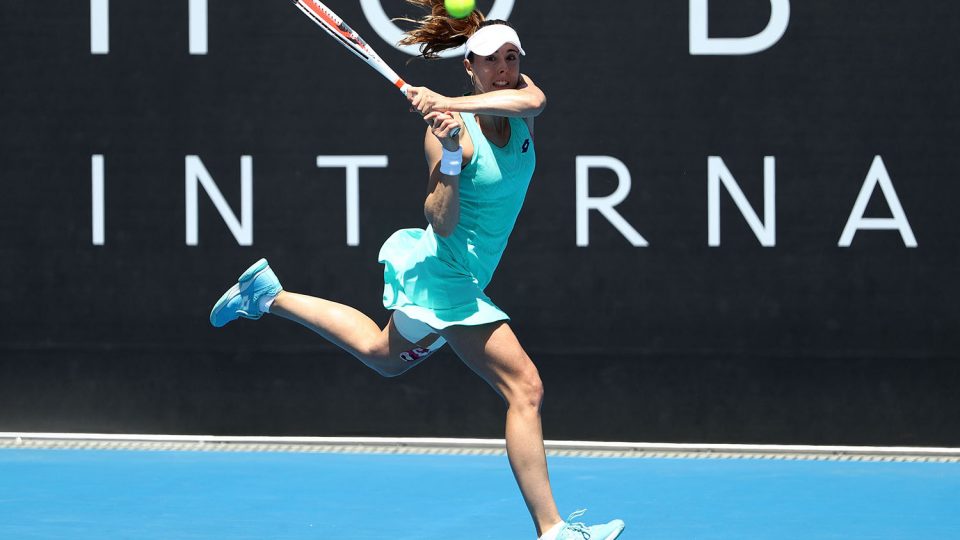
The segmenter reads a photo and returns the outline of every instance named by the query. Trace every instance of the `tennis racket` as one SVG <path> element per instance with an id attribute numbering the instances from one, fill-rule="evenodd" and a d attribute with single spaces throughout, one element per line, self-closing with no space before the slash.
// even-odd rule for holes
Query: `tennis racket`
<path id="1" fill-rule="evenodd" d="M 294 4 L 306 15 L 324 30 L 332 37 L 388 80 L 405 95 L 410 87 L 359 35 L 328 7 L 318 0 L 293 0 Z M 460 128 L 458 127 L 451 131 L 451 137 L 459 134 Z"/>

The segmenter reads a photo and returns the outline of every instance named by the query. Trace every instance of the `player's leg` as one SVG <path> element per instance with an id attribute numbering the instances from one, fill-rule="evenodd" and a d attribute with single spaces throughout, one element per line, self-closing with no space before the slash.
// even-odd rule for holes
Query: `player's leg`
<path id="1" fill-rule="evenodd" d="M 270 308 L 269 313 L 294 321 L 308 328 L 358 358 L 373 356 L 385 349 L 388 337 L 381 327 L 368 316 L 352 307 L 324 299 L 287 291 L 278 294 Z"/>
<path id="2" fill-rule="evenodd" d="M 271 313 L 298 322 L 342 348 L 384 376 L 396 376 L 416 365 L 440 345 L 430 346 L 437 336 L 421 335 L 422 343 L 409 340 L 397 329 L 392 318 L 385 328 L 381 329 L 372 319 L 354 308 L 324 299 L 284 291 L 266 260 L 261 259 L 248 268 L 238 279 L 237 283 L 222 295 L 211 311 L 210 320 L 214 326 L 221 327 L 238 318 L 258 319 L 265 313 Z"/>
<path id="3" fill-rule="evenodd" d="M 365 314 L 349 306 L 321 298 L 283 291 L 275 299 L 270 308 L 270 313 L 299 323 L 340 347 L 382 375 L 390 377 L 397 376 L 418 364 L 442 345 L 435 343 L 439 336 L 426 335 L 416 341 L 408 340 L 398 329 L 393 315 L 383 330 Z"/>
<path id="4" fill-rule="evenodd" d="M 509 461 L 520 490 L 536 526 L 539 535 L 561 521 L 550 486 L 543 440 L 540 411 L 543 395 L 543 387 L 537 369 L 525 352 L 508 324 L 500 322 L 481 326 L 455 326 L 445 329 L 442 333 L 460 358 L 498 392 L 507 404 L 505 438 Z"/>
<path id="5" fill-rule="evenodd" d="M 526 504 L 534 521 L 538 535 L 544 540 L 612 540 L 618 537 L 625 527 L 621 520 L 590 526 L 569 522 L 582 515 L 583 511 L 572 513 L 567 523 L 561 520 L 551 489 L 544 446 L 540 414 L 544 391 L 538 371 L 507 323 L 500 322 L 476 327 L 456 326 L 445 329 L 441 333 L 464 362 L 490 384 L 507 403 L 507 413 L 505 435 L 508 458 Z"/>

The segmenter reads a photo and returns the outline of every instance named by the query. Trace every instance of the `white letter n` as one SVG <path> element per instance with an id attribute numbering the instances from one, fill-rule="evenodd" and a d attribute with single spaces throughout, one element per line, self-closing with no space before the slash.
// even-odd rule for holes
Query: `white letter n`
<path id="1" fill-rule="evenodd" d="M 756 213 L 750 205 L 735 179 L 726 166 L 722 158 L 715 156 L 708 156 L 708 244 L 712 247 L 720 246 L 720 183 L 724 185 L 763 247 L 772 247 L 776 245 L 775 169 L 775 157 L 770 156 L 764 157 L 764 219 L 762 223 Z"/>
<path id="2" fill-rule="evenodd" d="M 198 182 L 203 187 L 240 246 L 249 246 L 253 244 L 253 193 L 252 156 L 241 156 L 241 219 L 238 220 L 199 157 L 194 155 L 186 156 L 185 177 L 186 201 L 186 244 L 190 246 L 198 246 Z"/>

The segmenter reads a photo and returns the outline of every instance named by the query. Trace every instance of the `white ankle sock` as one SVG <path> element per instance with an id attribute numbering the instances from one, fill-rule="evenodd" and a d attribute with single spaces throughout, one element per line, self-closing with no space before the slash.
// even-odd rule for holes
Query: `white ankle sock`
<path id="1" fill-rule="evenodd" d="M 565 522 L 561 521 L 542 534 L 538 540 L 555 540 L 560 530 Z"/>
<path id="2" fill-rule="evenodd" d="M 272 296 L 264 296 L 259 299 L 258 306 L 259 310 L 264 313 L 269 313 L 270 308 L 278 295 L 274 295 Z"/>

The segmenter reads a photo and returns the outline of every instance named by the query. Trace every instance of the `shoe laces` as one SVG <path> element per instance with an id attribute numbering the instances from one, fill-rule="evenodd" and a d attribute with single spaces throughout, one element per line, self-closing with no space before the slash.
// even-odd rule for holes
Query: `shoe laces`
<path id="1" fill-rule="evenodd" d="M 581 509 L 570 514 L 565 521 L 564 525 L 559 532 L 570 531 L 580 534 L 583 539 L 590 540 L 591 534 L 586 524 L 582 522 L 574 522 L 572 520 L 580 517 L 586 513 L 587 509 Z M 560 537 L 558 533 L 558 538 Z"/>

